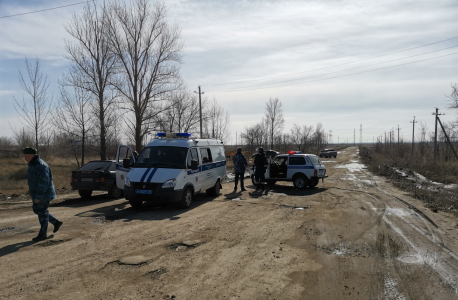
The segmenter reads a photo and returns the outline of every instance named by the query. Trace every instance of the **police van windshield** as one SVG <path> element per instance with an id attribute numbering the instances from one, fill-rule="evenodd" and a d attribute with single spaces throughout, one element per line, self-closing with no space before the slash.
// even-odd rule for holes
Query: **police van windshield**
<path id="1" fill-rule="evenodd" d="M 137 167 L 147 167 L 164 168 L 185 169 L 186 167 L 185 163 L 186 163 L 187 148 L 181 147 L 157 146 L 152 147 L 148 147 L 143 150 L 134 166 Z"/>

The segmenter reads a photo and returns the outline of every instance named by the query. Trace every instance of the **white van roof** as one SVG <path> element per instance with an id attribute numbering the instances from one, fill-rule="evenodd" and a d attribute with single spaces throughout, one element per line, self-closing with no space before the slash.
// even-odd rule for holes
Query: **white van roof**
<path id="1" fill-rule="evenodd" d="M 187 148 L 195 146 L 221 146 L 223 145 L 221 141 L 220 140 L 212 139 L 194 139 L 174 138 L 170 139 L 164 138 L 158 138 L 160 139 L 155 139 L 148 143 L 146 147 L 157 146 L 164 146 L 181 147 L 185 147 Z"/>

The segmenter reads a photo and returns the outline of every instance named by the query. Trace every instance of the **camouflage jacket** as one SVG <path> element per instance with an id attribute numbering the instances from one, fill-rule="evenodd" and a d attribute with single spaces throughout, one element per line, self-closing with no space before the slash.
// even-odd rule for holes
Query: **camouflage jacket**
<path id="1" fill-rule="evenodd" d="M 54 189 L 52 173 L 50 168 L 47 163 L 40 159 L 37 154 L 29 163 L 28 172 L 28 176 L 27 176 L 29 188 L 29 193 L 33 202 L 35 199 L 39 199 L 41 204 L 47 204 L 56 197 L 55 189 Z"/>
<path id="2" fill-rule="evenodd" d="M 236 153 L 233 158 L 234 170 L 235 173 L 244 173 L 245 171 L 245 169 L 248 163 L 245 157 L 242 153 Z"/>

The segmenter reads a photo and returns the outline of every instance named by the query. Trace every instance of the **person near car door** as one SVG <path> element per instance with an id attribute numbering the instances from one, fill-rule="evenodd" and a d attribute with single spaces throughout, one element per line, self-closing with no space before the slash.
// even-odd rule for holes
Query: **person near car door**
<path id="1" fill-rule="evenodd" d="M 257 182 L 257 186 L 256 191 L 264 191 L 265 175 L 266 170 L 268 165 L 268 162 L 266 157 L 264 153 L 264 149 L 262 147 L 258 148 L 258 153 L 255 157 L 253 165 L 255 168 L 255 181 Z"/>
<path id="2" fill-rule="evenodd" d="M 39 222 L 41 226 L 38 236 L 32 239 L 34 241 L 40 241 L 47 238 L 47 233 L 48 221 L 55 226 L 53 232 L 56 233 L 63 223 L 50 214 L 48 209 L 50 201 L 54 199 L 56 195 L 53 183 L 52 173 L 50 168 L 37 154 L 37 150 L 29 147 L 23 149 L 24 158 L 28 163 L 28 171 L 27 180 L 28 178 L 29 191 L 33 204 L 32 206 L 34 213 L 38 215 Z"/>
<path id="3" fill-rule="evenodd" d="M 240 178 L 241 187 L 241 191 L 247 191 L 244 187 L 244 179 L 245 169 L 248 164 L 248 163 L 245 157 L 242 152 L 242 148 L 238 147 L 240 148 L 237 148 L 237 152 L 234 156 L 233 159 L 235 178 L 235 183 L 234 192 L 236 192 L 239 179 Z"/>

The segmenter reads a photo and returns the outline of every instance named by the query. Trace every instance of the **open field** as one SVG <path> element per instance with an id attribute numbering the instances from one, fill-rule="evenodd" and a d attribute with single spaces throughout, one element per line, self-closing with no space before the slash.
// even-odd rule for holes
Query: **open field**
<path id="1" fill-rule="evenodd" d="M 232 193 L 233 183 L 224 184 L 221 196 L 214 198 L 199 194 L 189 210 L 179 210 L 171 207 L 157 208 L 145 205 L 142 211 L 133 210 L 125 199 L 112 200 L 102 194 L 84 202 L 74 193 L 59 196 L 52 204 L 50 211 L 65 222 L 60 231 L 45 241 L 34 243 L 29 240 L 38 232 L 38 222 L 27 201 L 12 205 L 0 200 L 0 298 L 13 299 L 289 299 L 456 299 L 458 295 L 458 221 L 452 214 L 425 208 L 422 201 L 412 198 L 382 177 L 375 176 L 362 165 L 355 146 L 341 151 L 336 159 L 324 159 L 329 178 L 315 188 L 302 191 L 295 190 L 290 182 L 271 187 L 262 195 L 253 193 L 254 187 L 247 181 L 248 192 Z"/>

